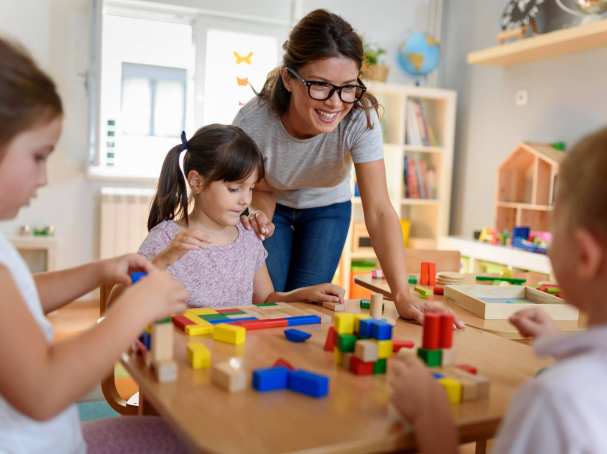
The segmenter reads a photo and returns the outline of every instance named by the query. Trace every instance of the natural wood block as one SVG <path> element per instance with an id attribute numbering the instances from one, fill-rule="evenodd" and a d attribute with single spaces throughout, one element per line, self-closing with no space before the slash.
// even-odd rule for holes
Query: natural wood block
<path id="1" fill-rule="evenodd" d="M 381 319 L 383 312 L 383 294 L 373 293 L 372 298 L 370 312 L 372 319 Z"/>
<path id="2" fill-rule="evenodd" d="M 163 360 L 165 361 L 153 362 L 152 365 L 157 381 L 161 383 L 174 382 L 177 378 L 177 363 L 173 360 Z"/>
<path id="3" fill-rule="evenodd" d="M 230 392 L 235 392 L 243 390 L 247 387 L 247 375 L 240 363 L 240 360 L 236 358 L 232 358 L 231 360 L 217 364 L 211 369 L 211 382 L 217 386 Z"/>
<path id="4" fill-rule="evenodd" d="M 155 362 L 167 360 L 172 360 L 174 353 L 174 333 L 171 321 L 163 323 L 155 323 L 152 327 L 152 343 L 151 348 L 152 360 Z"/>
<path id="5" fill-rule="evenodd" d="M 379 352 L 378 343 L 373 340 L 358 340 L 355 345 L 355 356 L 362 360 L 364 362 L 372 362 L 377 361 Z"/>
<path id="6" fill-rule="evenodd" d="M 445 366 L 454 365 L 456 361 L 456 350 L 455 348 L 451 348 L 449 349 L 443 349 L 442 352 L 442 365 Z"/>

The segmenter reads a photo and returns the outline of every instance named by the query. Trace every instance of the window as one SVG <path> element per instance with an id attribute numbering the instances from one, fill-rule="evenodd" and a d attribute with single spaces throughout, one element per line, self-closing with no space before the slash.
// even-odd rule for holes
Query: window
<path id="1" fill-rule="evenodd" d="M 231 123 L 238 110 L 255 95 L 253 89 L 260 90 L 269 71 L 278 65 L 281 54 L 280 45 L 286 38 L 290 24 L 276 19 L 165 5 L 160 2 L 142 2 L 140 7 L 129 1 L 113 0 L 100 3 L 96 0 L 94 4 L 101 7 L 96 23 L 99 30 L 100 61 L 93 60 L 92 68 L 98 67 L 98 90 L 91 94 L 91 116 L 94 126 L 91 132 L 91 175 L 157 178 L 166 153 L 179 142 L 179 135 L 183 129 L 190 136 L 198 128 L 210 123 Z"/>

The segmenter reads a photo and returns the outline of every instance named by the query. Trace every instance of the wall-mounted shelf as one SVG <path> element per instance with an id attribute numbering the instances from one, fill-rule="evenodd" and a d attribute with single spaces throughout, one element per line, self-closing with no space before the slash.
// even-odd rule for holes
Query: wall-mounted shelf
<path id="1" fill-rule="evenodd" d="M 480 64 L 500 66 L 507 66 L 560 56 L 565 54 L 581 52 L 600 47 L 607 46 L 607 20 L 600 21 L 591 23 L 538 35 L 515 42 L 473 52 L 468 55 L 467 61 L 471 64 Z"/>

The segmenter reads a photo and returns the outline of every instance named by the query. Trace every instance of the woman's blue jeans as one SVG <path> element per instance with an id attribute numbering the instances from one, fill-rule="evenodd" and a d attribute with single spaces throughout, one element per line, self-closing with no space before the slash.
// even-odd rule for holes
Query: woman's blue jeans
<path id="1" fill-rule="evenodd" d="M 304 209 L 296 209 L 277 204 L 273 220 L 276 232 L 263 243 L 269 253 L 266 262 L 274 287 L 276 291 L 289 291 L 301 287 L 330 282 L 335 274 L 347 235 L 352 211 L 351 202 L 347 201 L 323 207 Z"/>

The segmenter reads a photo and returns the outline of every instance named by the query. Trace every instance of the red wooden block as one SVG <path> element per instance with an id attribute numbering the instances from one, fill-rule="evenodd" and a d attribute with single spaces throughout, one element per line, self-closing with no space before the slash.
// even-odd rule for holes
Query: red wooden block
<path id="1" fill-rule="evenodd" d="M 409 340 L 394 340 L 393 338 L 393 352 L 396 352 L 395 353 L 399 351 L 403 348 L 412 349 L 414 346 L 414 342 Z"/>
<path id="2" fill-rule="evenodd" d="M 473 375 L 476 375 L 477 373 L 477 369 L 473 366 L 466 364 L 459 364 L 455 366 L 455 367 L 465 371 Z"/>
<path id="3" fill-rule="evenodd" d="M 429 285 L 429 271 L 428 262 L 422 262 L 421 265 L 420 275 L 420 279 L 419 284 L 423 286 L 424 285 Z"/>
<path id="4" fill-rule="evenodd" d="M 436 264 L 433 262 L 429 262 L 428 265 L 428 286 L 432 286 L 436 285 Z"/>
<path id="5" fill-rule="evenodd" d="M 280 327 L 284 327 L 288 326 L 288 321 L 285 319 L 267 319 L 263 320 L 256 320 L 236 322 L 230 324 L 235 325 L 241 326 L 248 330 L 253 330 L 266 329 Z"/>
<path id="6" fill-rule="evenodd" d="M 327 335 L 324 346 L 324 350 L 326 351 L 330 351 L 330 352 L 334 351 L 337 341 L 337 332 L 336 332 L 334 327 L 330 325 Z"/>
<path id="7" fill-rule="evenodd" d="M 289 362 L 282 358 L 278 358 L 274 363 L 272 367 L 285 367 L 289 369 L 290 370 L 294 370 L 294 368 Z"/>
<path id="8" fill-rule="evenodd" d="M 350 367 L 351 371 L 357 375 L 373 375 L 373 368 L 374 362 L 364 362 L 359 358 L 355 356 L 352 356 L 350 362 Z"/>
<path id="9" fill-rule="evenodd" d="M 434 294 L 437 295 L 444 295 L 444 287 L 438 286 L 434 286 L 433 291 Z"/>
<path id="10" fill-rule="evenodd" d="M 194 323 L 193 321 L 189 319 L 182 315 L 173 315 L 172 317 L 172 321 L 175 326 L 179 329 L 183 331 L 185 331 L 185 327 L 188 325 L 193 325 Z"/>
<path id="11" fill-rule="evenodd" d="M 437 313 L 426 312 L 424 313 L 423 332 L 423 339 L 422 344 L 423 348 L 428 349 L 439 349 L 440 331 L 440 322 L 441 314 Z"/>
<path id="12" fill-rule="evenodd" d="M 220 314 L 233 314 L 235 313 L 240 314 L 242 311 L 240 309 L 234 308 L 228 308 L 224 309 L 216 309 L 216 312 Z"/>
<path id="13" fill-rule="evenodd" d="M 444 349 L 448 349 L 452 347 L 453 339 L 453 333 L 454 319 L 453 315 L 449 314 L 441 314 L 440 319 L 439 348 Z"/>

